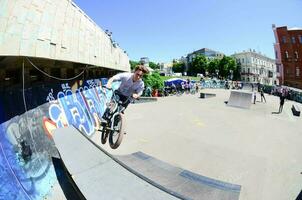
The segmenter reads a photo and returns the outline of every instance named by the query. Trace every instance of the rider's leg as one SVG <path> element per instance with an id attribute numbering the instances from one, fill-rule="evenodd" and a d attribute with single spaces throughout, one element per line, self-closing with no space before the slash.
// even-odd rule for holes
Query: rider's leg
<path id="1" fill-rule="evenodd" d="M 119 93 L 116 93 L 117 96 L 118 94 L 120 101 L 121 101 L 124 108 L 125 108 L 124 111 L 121 112 L 124 113 L 125 109 L 126 109 L 130 102 L 130 101 L 129 97 L 123 95 Z"/>

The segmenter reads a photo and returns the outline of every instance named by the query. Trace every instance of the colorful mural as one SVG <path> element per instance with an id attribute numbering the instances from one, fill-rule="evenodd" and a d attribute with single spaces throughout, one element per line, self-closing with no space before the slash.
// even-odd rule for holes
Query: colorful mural
<path id="1" fill-rule="evenodd" d="M 102 88 L 102 83 L 107 83 L 99 80 L 88 80 L 82 86 L 72 90 L 68 83 L 61 84 L 61 90 L 55 93 L 53 88 L 49 88 L 49 92 L 45 99 L 45 103 L 20 115 L 15 116 L 0 125 L 0 199 L 45 199 L 51 192 L 52 187 L 57 184 L 59 178 L 52 160 L 58 157 L 57 151 L 51 137 L 52 130 L 56 128 L 73 125 L 84 133 L 90 138 L 99 127 L 99 122 L 106 108 L 106 104 L 110 99 L 113 92 Z M 112 88 L 117 88 L 120 83 L 115 83 Z"/>

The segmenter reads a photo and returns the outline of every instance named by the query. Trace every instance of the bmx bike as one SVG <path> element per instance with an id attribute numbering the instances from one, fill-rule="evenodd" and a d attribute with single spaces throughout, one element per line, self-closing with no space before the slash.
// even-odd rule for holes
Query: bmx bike
<path id="1" fill-rule="evenodd" d="M 122 102 L 117 94 L 117 91 L 114 91 L 111 88 L 103 87 L 109 90 L 112 90 L 113 92 L 112 97 L 109 103 L 107 103 L 107 107 L 103 116 L 104 121 L 101 124 L 100 130 L 101 132 L 101 143 L 104 144 L 108 141 L 111 148 L 114 149 L 118 148 L 122 141 L 124 133 L 125 135 L 124 122 L 125 122 L 124 117 L 123 111 L 124 111 L 126 107 L 124 106 L 131 102 L 131 97 L 130 97 L 124 102 Z"/>

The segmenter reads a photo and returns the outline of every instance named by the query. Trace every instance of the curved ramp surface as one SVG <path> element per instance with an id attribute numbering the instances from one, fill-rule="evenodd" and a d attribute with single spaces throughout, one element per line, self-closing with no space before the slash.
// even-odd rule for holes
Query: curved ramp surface
<path id="1" fill-rule="evenodd" d="M 179 199 L 154 186 L 140 178 L 126 169 L 91 143 L 89 140 L 76 129 L 71 126 L 69 127 L 61 128 L 54 130 L 54 141 L 67 170 L 70 174 L 73 180 L 85 198 L 89 200 L 110 199 L 118 199 L 131 200 L 135 199 L 154 200 L 166 200 Z"/>
<path id="2" fill-rule="evenodd" d="M 229 106 L 237 107 L 242 108 L 249 109 L 251 105 L 252 99 L 252 93 L 248 92 L 236 91 L 231 91 L 230 97 L 227 104 Z"/>
<path id="3" fill-rule="evenodd" d="M 176 167 L 145 154 L 142 152 L 137 152 L 130 155 L 122 156 L 118 156 L 118 159 L 139 173 L 144 175 L 149 179 L 165 188 L 173 191 L 187 199 L 193 199 L 200 200 L 198 199 L 215 200 L 238 200 L 240 195 L 241 187 L 240 185 L 232 184 L 224 182 L 210 178 Z"/>
<path id="4" fill-rule="evenodd" d="M 54 136 L 54 140 L 67 170 L 70 173 L 73 180 L 85 198 L 90 199 L 124 199 L 201 199 L 214 200 L 218 199 L 223 200 L 238 200 L 240 194 L 241 186 L 227 183 L 199 175 L 186 170 L 181 169 L 156 159 L 141 152 L 137 152 L 130 155 L 113 157 L 106 152 L 96 146 L 90 139 L 86 137 L 73 127 L 68 127 L 55 130 Z"/>

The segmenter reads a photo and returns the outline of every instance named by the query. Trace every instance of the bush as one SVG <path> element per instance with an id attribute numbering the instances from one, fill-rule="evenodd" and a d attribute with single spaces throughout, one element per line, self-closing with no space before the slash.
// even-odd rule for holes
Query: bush
<path id="1" fill-rule="evenodd" d="M 144 74 L 143 80 L 145 84 L 146 88 L 148 86 L 152 88 L 153 89 L 159 89 L 164 87 L 164 83 L 158 72 L 153 72 L 153 73 L 145 75 Z"/>

